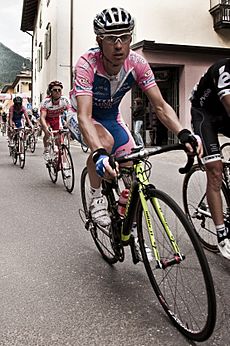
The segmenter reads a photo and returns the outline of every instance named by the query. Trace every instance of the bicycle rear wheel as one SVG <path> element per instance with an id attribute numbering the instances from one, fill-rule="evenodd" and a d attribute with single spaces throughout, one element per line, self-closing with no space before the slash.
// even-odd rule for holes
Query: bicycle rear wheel
<path id="1" fill-rule="evenodd" d="M 187 337 L 193 340 L 199 341 L 203 341 L 209 338 L 214 329 L 216 318 L 216 303 L 214 287 L 212 278 L 206 257 L 199 241 L 190 223 L 181 209 L 170 197 L 161 191 L 152 189 L 148 194 L 147 204 L 148 204 L 149 215 L 146 220 L 141 203 L 138 203 L 137 214 L 137 231 L 144 263 L 151 284 L 163 308 L 178 329 Z M 151 248 L 147 224 L 150 220 L 152 222 L 156 244 L 159 252 L 161 262 L 164 267 L 162 268 L 157 267 L 155 260 L 149 262 L 145 248 L 146 245 Z M 153 198 L 157 198 L 166 222 L 173 235 L 183 257 L 181 261 L 176 256 L 165 230 L 163 223 L 159 218 L 155 210 L 153 202 Z"/>
<path id="2" fill-rule="evenodd" d="M 111 229 L 107 228 L 103 229 L 97 226 L 91 219 L 89 207 L 90 202 L 91 198 L 90 189 L 90 182 L 86 166 L 82 171 L 81 178 L 81 195 L 83 207 L 86 219 L 86 228 L 90 230 L 91 235 L 97 247 L 103 258 L 107 263 L 112 264 L 116 263 L 119 260 L 115 252 L 112 244 L 113 242 L 112 238 Z"/>
<path id="3" fill-rule="evenodd" d="M 219 252 L 217 245 L 216 229 L 212 219 L 211 215 L 207 201 L 206 194 L 206 189 L 207 181 L 206 174 L 205 170 L 202 170 L 199 165 L 194 165 L 192 168 L 185 176 L 183 184 L 183 200 L 184 208 L 185 212 L 196 231 L 201 242 L 206 249 L 215 253 Z M 228 211 L 230 206 L 228 201 L 228 197 L 226 189 L 224 185 L 222 185 L 221 193 L 223 205 L 223 211 L 226 218 L 229 213 Z"/>
<path id="4" fill-rule="evenodd" d="M 64 185 L 67 191 L 70 193 L 72 192 L 74 188 L 75 178 L 74 171 L 74 167 L 72 157 L 69 148 L 65 145 L 63 143 L 61 151 L 61 165 L 62 177 Z"/>

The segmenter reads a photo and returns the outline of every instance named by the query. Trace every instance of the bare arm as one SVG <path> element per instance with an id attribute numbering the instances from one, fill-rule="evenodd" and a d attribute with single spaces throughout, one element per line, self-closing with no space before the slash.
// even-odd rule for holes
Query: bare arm
<path id="1" fill-rule="evenodd" d="M 227 95 L 223 97 L 221 101 L 225 108 L 226 112 L 227 112 L 229 117 L 230 117 L 230 95 Z"/>
<path id="2" fill-rule="evenodd" d="M 175 112 L 171 106 L 164 100 L 158 87 L 159 86 L 155 86 L 145 91 L 146 95 L 155 109 L 156 113 L 157 116 L 162 123 L 170 130 L 177 135 L 183 128 Z M 201 143 L 202 142 L 198 140 L 197 152 L 200 158 L 201 157 L 202 157 L 203 152 L 203 148 Z M 187 143 L 186 146 L 189 151 L 193 152 L 193 149 L 191 145 Z"/>
<path id="3" fill-rule="evenodd" d="M 103 147 L 101 143 L 94 124 L 93 125 L 92 118 L 92 97 L 87 95 L 77 96 L 77 114 L 78 118 L 79 126 L 83 135 L 84 139 L 92 151 L 94 151 L 99 148 Z"/>
<path id="4" fill-rule="evenodd" d="M 33 127 L 30 119 L 26 110 L 25 108 L 24 113 L 24 115 L 28 124 L 29 124 L 29 126 Z"/>
<path id="5" fill-rule="evenodd" d="M 49 130 L 48 129 L 47 123 L 46 122 L 46 118 L 47 112 L 44 108 L 40 113 L 40 123 L 42 127 L 43 130 L 48 137 L 50 134 Z"/>
<path id="6" fill-rule="evenodd" d="M 179 121 L 177 116 L 175 112 L 171 106 L 164 100 L 158 87 L 159 86 L 155 86 L 145 91 L 146 95 L 155 109 L 156 113 L 156 114 L 159 119 L 166 127 L 177 135 L 183 128 Z"/>

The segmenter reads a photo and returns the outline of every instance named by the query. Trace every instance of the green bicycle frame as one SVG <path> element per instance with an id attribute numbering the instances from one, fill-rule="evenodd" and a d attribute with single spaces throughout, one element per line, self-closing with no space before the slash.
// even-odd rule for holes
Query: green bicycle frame
<path id="1" fill-rule="evenodd" d="M 162 266 L 160 259 L 159 251 L 158 251 L 155 239 L 153 228 L 153 224 L 152 224 L 145 194 L 145 187 L 152 186 L 149 182 L 148 178 L 143 167 L 143 165 L 140 161 L 139 163 L 133 165 L 134 170 L 134 174 L 136 178 L 131 188 L 126 208 L 125 220 L 128 214 L 129 216 L 131 211 L 133 216 L 132 200 L 136 200 L 135 189 L 138 192 L 142 206 L 145 218 L 151 244 L 153 249 L 154 255 L 160 269 Z M 166 221 L 158 200 L 156 197 L 152 197 L 152 202 L 157 215 L 166 232 L 166 233 L 175 253 L 182 259 L 180 252 L 179 246 L 178 246 L 174 237 Z M 124 234 L 124 230 L 130 229 L 130 225 L 124 222 L 122 228 L 122 241 L 124 242 L 128 241 L 130 235 Z"/>

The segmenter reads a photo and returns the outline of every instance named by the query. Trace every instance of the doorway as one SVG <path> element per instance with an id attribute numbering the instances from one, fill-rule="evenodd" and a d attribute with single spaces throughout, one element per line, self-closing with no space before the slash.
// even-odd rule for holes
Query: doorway
<path id="1" fill-rule="evenodd" d="M 163 145 L 170 144 L 178 142 L 177 137 L 162 124 L 157 117 L 155 113 L 153 108 L 145 95 L 138 86 L 134 86 L 132 94 L 132 106 L 133 104 L 133 100 L 138 97 L 141 97 L 146 110 L 144 120 L 142 131 L 142 135 L 145 145 L 146 146 L 159 145 Z M 152 67 L 155 77 L 158 86 L 162 93 L 163 97 L 171 106 L 179 117 L 179 67 Z"/>

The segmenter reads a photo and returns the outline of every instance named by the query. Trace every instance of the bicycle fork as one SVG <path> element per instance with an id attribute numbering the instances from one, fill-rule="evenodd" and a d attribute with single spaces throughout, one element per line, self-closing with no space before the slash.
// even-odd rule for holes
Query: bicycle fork
<path id="1" fill-rule="evenodd" d="M 158 200 L 156 197 L 152 197 L 151 200 L 153 204 L 156 213 L 165 231 L 173 249 L 174 253 L 173 258 L 169 259 L 161 259 L 156 243 L 153 229 L 153 225 L 151 221 L 149 210 L 145 196 L 142 188 L 139 192 L 141 202 L 145 218 L 151 244 L 156 262 L 156 268 L 160 269 L 164 269 L 175 264 L 179 264 L 182 260 L 186 259 L 184 255 L 180 253 L 180 250 L 172 233 L 168 225 L 161 208 Z"/>

